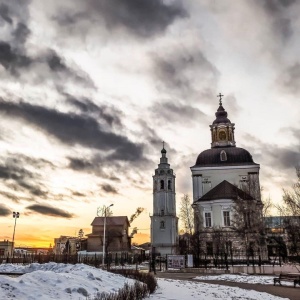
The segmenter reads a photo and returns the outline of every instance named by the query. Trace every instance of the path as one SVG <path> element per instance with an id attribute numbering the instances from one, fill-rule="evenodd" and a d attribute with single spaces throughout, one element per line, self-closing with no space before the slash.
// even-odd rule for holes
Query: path
<path id="1" fill-rule="evenodd" d="M 284 286 L 275 285 L 277 286 L 269 285 L 252 284 L 235 282 L 211 280 L 195 280 L 194 278 L 205 274 L 189 273 L 179 273 L 157 272 L 156 277 L 160 278 L 164 278 L 180 280 L 185 280 L 196 281 L 205 283 L 222 285 L 227 286 L 238 287 L 243 289 L 259 291 L 260 292 L 265 292 L 277 296 L 285 298 L 289 298 L 291 300 L 300 300 L 300 287 L 297 285 L 296 289 L 292 286 Z"/>

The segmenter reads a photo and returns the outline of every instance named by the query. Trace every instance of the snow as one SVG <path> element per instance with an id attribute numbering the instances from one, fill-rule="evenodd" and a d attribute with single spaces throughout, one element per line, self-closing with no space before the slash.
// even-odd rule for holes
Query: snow
<path id="1" fill-rule="evenodd" d="M 35 263 L 30 265 L 0 264 L 0 272 L 5 272 L 26 273 L 17 277 L 11 277 L 4 275 L 0 275 L 0 299 L 36 300 L 65 299 L 83 300 L 88 298 L 93 300 L 93 296 L 100 292 L 112 293 L 123 287 L 125 283 L 134 284 L 133 280 L 127 279 L 122 276 L 110 273 L 106 271 L 82 264 L 73 265 L 52 263 L 42 264 Z M 155 300 L 159 299 L 178 300 L 186 300 L 203 299 L 207 300 L 216 299 L 251 299 L 278 300 L 283 298 L 277 297 L 266 293 L 262 293 L 251 290 L 246 290 L 235 287 L 231 287 L 219 285 L 215 285 L 199 282 L 185 281 L 166 279 L 158 279 L 158 288 L 156 292 L 147 299 Z M 246 276 L 239 276 L 235 275 L 236 280 Z M 213 276 L 216 278 L 221 276 Z"/>
<path id="2" fill-rule="evenodd" d="M 247 300 L 277 300 L 288 299 L 274 296 L 267 293 L 259 292 L 252 290 L 247 290 L 236 287 L 231 287 L 219 285 L 215 285 L 197 282 L 166 279 L 159 279 L 158 281 L 159 287 L 155 294 L 151 295 L 150 299 L 156 300 L 160 299 L 173 300 L 189 300 L 200 299 L 211 300 L 215 299 L 230 300 L 240 299 Z"/>
<path id="3" fill-rule="evenodd" d="M 273 285 L 273 279 L 277 276 L 259 276 L 244 274 L 239 275 L 229 274 L 224 274 L 220 275 L 202 276 L 198 276 L 193 279 L 200 280 L 212 280 L 238 282 L 252 284 L 254 284 Z M 293 283 L 291 282 L 285 282 L 284 280 L 284 285 L 293 285 Z"/>
<path id="4" fill-rule="evenodd" d="M 100 292 L 105 292 L 110 293 L 118 291 L 118 289 L 123 287 L 125 283 L 133 284 L 135 282 L 120 275 L 113 274 L 93 267 L 82 264 L 71 265 L 69 264 L 58 264 L 54 263 L 40 264 L 35 263 L 26 266 L 10 264 L 4 264 L 0 265 L 0 272 L 12 272 L 27 273 L 21 276 L 13 278 L 4 275 L 0 275 L 0 299 L 26 299 L 30 300 L 41 299 L 85 299 L 89 295 L 93 296 Z"/>

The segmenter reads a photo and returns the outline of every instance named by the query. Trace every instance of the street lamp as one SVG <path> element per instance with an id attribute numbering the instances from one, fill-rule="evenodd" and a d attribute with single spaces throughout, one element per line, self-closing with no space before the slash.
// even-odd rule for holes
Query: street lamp
<path id="1" fill-rule="evenodd" d="M 112 206 L 114 205 L 112 204 L 107 207 L 104 206 L 104 226 L 103 241 L 103 249 L 102 253 L 103 251 L 102 263 L 102 267 L 104 267 L 104 263 L 105 251 L 105 247 L 106 231 L 106 219 L 107 209 Z"/>
<path id="2" fill-rule="evenodd" d="M 15 234 L 16 224 L 17 218 L 21 217 L 20 216 L 20 213 L 18 212 L 13 212 L 13 217 L 15 220 L 13 235 L 12 244 L 13 242 L 12 251 L 12 255 L 13 257 L 14 249 L 14 242 Z"/>

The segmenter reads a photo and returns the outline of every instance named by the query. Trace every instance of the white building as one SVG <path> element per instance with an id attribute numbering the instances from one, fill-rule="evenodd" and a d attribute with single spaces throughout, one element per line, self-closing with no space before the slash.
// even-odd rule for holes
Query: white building
<path id="1" fill-rule="evenodd" d="M 219 107 L 216 113 L 216 118 L 210 126 L 211 132 L 211 148 L 201 152 L 197 158 L 195 166 L 191 167 L 193 184 L 193 206 L 195 213 L 195 228 L 199 230 L 208 230 L 214 228 L 224 229 L 232 227 L 233 207 L 237 199 L 251 202 L 251 207 L 254 203 L 257 214 L 261 214 L 262 206 L 260 195 L 259 173 L 260 165 L 254 162 L 250 153 L 246 150 L 242 148 L 236 147 L 234 132 L 235 128 L 233 123 L 227 117 L 227 113 L 223 107 L 220 99 Z"/>
<path id="2" fill-rule="evenodd" d="M 160 163 L 155 171 L 155 175 L 153 177 L 153 214 L 151 217 L 151 241 L 152 251 L 161 255 L 170 254 L 176 254 L 178 243 L 178 219 L 176 215 L 175 184 L 175 175 L 168 162 L 168 158 L 165 156 L 167 151 L 163 148 L 161 151 L 162 156 L 160 159 Z"/>

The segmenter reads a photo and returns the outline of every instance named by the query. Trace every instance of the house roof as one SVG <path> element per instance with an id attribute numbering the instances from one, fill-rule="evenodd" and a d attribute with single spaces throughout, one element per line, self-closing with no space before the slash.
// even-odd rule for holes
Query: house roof
<path id="1" fill-rule="evenodd" d="M 127 216 L 109 216 L 111 217 L 106 217 L 106 225 L 109 226 L 122 226 L 125 224 L 127 224 L 129 228 L 130 226 L 130 224 L 128 220 Z M 104 226 L 104 217 L 95 217 L 95 218 L 91 224 L 93 226 Z"/>
<path id="2" fill-rule="evenodd" d="M 235 200 L 239 198 L 243 199 L 244 200 L 254 200 L 254 198 L 250 195 L 242 190 L 238 188 L 234 185 L 225 180 L 224 180 L 196 201 L 196 202 L 201 201 L 213 200 L 224 199 L 231 199 Z"/>

